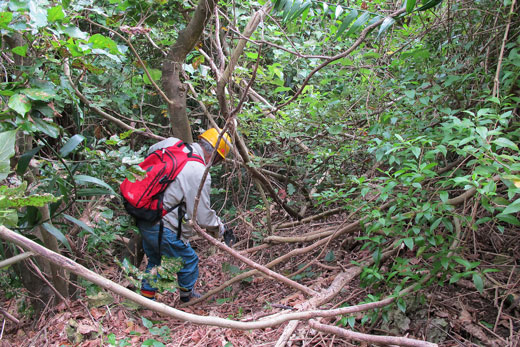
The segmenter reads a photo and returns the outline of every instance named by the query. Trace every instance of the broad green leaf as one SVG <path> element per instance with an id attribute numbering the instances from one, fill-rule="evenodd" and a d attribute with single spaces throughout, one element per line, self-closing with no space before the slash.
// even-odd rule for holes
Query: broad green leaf
<path id="1" fill-rule="evenodd" d="M 58 27 L 59 31 L 60 31 L 65 34 L 71 38 L 76 39 L 87 39 L 88 35 L 86 32 L 81 31 L 78 27 L 74 26 L 64 26 L 57 24 L 56 26 Z"/>
<path id="2" fill-rule="evenodd" d="M 411 147 L 411 150 L 415 157 L 418 158 L 420 157 L 421 152 L 421 148 L 419 147 Z"/>
<path id="3" fill-rule="evenodd" d="M 513 142 L 510 140 L 506 138 L 501 137 L 496 139 L 491 143 L 493 143 L 500 147 L 510 148 L 511 149 L 517 151 L 519 150 L 518 146 Z"/>
<path id="4" fill-rule="evenodd" d="M 378 38 L 386 31 L 395 23 L 395 20 L 391 17 L 386 17 L 381 25 L 379 29 L 378 34 L 376 38 Z"/>
<path id="5" fill-rule="evenodd" d="M 338 30 L 336 34 L 336 39 L 341 35 L 358 16 L 358 11 L 355 9 L 347 15 L 344 19 Z"/>
<path id="6" fill-rule="evenodd" d="M 514 216 L 510 214 L 505 214 L 501 213 L 496 215 L 497 219 L 498 219 L 509 224 L 516 226 L 520 226 L 520 221 Z"/>
<path id="7" fill-rule="evenodd" d="M 43 101 L 50 101 L 51 99 L 56 97 L 56 93 L 53 92 L 55 91 L 50 91 L 46 89 L 31 88 L 27 88 L 20 91 L 22 93 L 27 96 L 32 100 Z"/>
<path id="8" fill-rule="evenodd" d="M 10 210 L 0 210 L 0 225 L 3 225 L 9 227 L 16 227 L 18 222 L 18 214 L 17 210 L 13 209 L 8 209 Z"/>
<path id="9" fill-rule="evenodd" d="M 154 81 L 159 81 L 161 78 L 162 74 L 161 70 L 157 69 L 148 69 L 148 71 L 150 74 L 150 75 Z M 144 83 L 150 85 L 152 84 L 146 74 L 143 74 L 143 79 Z"/>
<path id="10" fill-rule="evenodd" d="M 407 238 L 403 239 L 404 244 L 411 250 L 413 250 L 414 244 L 414 239 L 412 238 Z"/>
<path id="11" fill-rule="evenodd" d="M 42 7 L 40 7 L 40 2 L 38 1 L 29 1 L 29 13 L 32 23 L 38 28 L 47 26 L 48 22 L 47 21 L 47 14 L 46 10 Z"/>
<path id="12" fill-rule="evenodd" d="M 367 22 L 370 17 L 370 13 L 368 12 L 364 12 L 352 25 L 349 29 L 345 35 L 348 36 L 349 36 L 355 33 Z"/>
<path id="13" fill-rule="evenodd" d="M 42 226 L 45 230 L 55 237 L 58 240 L 62 243 L 70 250 L 71 250 L 70 244 L 69 243 L 67 239 L 62 232 L 51 224 L 47 223 L 43 223 Z"/>
<path id="14" fill-rule="evenodd" d="M 143 326 L 149 329 L 153 326 L 153 325 L 152 321 L 151 321 L 144 317 L 141 317 L 142 319 Z"/>
<path id="15" fill-rule="evenodd" d="M 406 9 L 407 13 L 411 13 L 413 10 L 416 4 L 416 0 L 406 0 Z"/>
<path id="16" fill-rule="evenodd" d="M 112 188 L 112 187 L 103 181 L 97 178 L 91 176 L 83 175 L 76 175 L 75 174 L 74 179 L 77 184 L 81 184 L 90 183 L 106 188 L 110 193 L 116 195 L 115 191 Z"/>
<path id="17" fill-rule="evenodd" d="M 94 49 L 108 49 L 108 51 L 112 54 L 121 54 L 118 49 L 116 43 L 111 39 L 100 34 L 93 34 L 89 39 L 89 43 L 92 43 Z"/>
<path id="18" fill-rule="evenodd" d="M 520 212 L 520 199 L 517 199 L 512 203 L 507 206 L 502 213 L 503 214 L 513 214 L 518 212 L 519 210 Z"/>
<path id="19" fill-rule="evenodd" d="M 59 126 L 51 122 L 48 122 L 39 117 L 35 117 L 33 118 L 32 118 L 34 125 L 38 130 L 53 138 L 57 138 L 59 136 L 60 132 Z"/>
<path id="20" fill-rule="evenodd" d="M 16 136 L 17 130 L 12 130 L 10 131 L 0 132 L 0 181 L 4 180 L 8 176 L 10 169 L 10 164 L 9 160 L 15 153 L 15 148 Z"/>
<path id="21" fill-rule="evenodd" d="M 67 142 L 60 150 L 60 156 L 65 157 L 70 153 L 84 140 L 85 140 L 85 137 L 79 134 L 77 134 L 70 138 Z"/>
<path id="22" fill-rule="evenodd" d="M 408 98 L 413 99 L 415 98 L 416 92 L 416 91 L 412 89 L 413 90 L 405 90 L 404 93 Z"/>
<path id="23" fill-rule="evenodd" d="M 445 203 L 447 202 L 449 198 L 449 194 L 445 191 L 441 191 L 440 193 L 439 191 L 439 195 L 442 202 Z"/>
<path id="24" fill-rule="evenodd" d="M 65 218 L 75 224 L 82 228 L 84 230 L 94 235 L 95 235 L 94 230 L 89 226 L 82 221 L 75 218 L 69 215 L 65 214 L 63 214 L 64 218 Z"/>
<path id="25" fill-rule="evenodd" d="M 14 47 L 15 48 L 11 49 L 12 52 L 20 56 L 26 57 L 27 50 L 28 48 L 27 43 L 26 45 Z"/>
<path id="26" fill-rule="evenodd" d="M 473 282 L 477 290 L 481 293 L 483 293 L 484 287 L 484 283 L 482 278 L 479 274 L 475 273 L 472 276 Z"/>
<path id="27" fill-rule="evenodd" d="M 65 16 L 63 9 L 61 5 L 60 5 L 47 9 L 47 20 L 50 22 L 55 22 L 55 21 L 63 19 Z"/>
<path id="28" fill-rule="evenodd" d="M 11 96 L 8 103 L 8 106 L 19 114 L 23 116 L 31 109 L 31 103 L 27 96 L 26 96 L 22 94 L 16 94 L 12 96 Z"/>
<path id="29" fill-rule="evenodd" d="M 13 14 L 10 12 L 0 12 L 0 28 L 2 28 L 7 29 L 8 25 L 11 21 L 13 17 Z"/>
<path id="30" fill-rule="evenodd" d="M 22 176 L 25 172 L 32 158 L 43 146 L 38 146 L 28 151 L 20 156 L 18 160 L 17 165 L 16 171 L 18 175 Z"/>

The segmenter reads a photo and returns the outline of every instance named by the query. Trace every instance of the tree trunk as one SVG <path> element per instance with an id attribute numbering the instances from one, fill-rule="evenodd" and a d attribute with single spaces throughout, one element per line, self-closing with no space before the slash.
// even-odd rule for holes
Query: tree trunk
<path id="1" fill-rule="evenodd" d="M 174 136 L 188 143 L 192 143 L 193 139 L 188 117 L 186 111 L 186 98 L 187 88 L 182 82 L 179 75 L 182 71 L 182 66 L 188 53 L 190 52 L 199 40 L 202 33 L 212 14 L 216 4 L 215 0 L 200 0 L 193 16 L 186 28 L 179 32 L 178 39 L 171 47 L 162 69 L 162 83 L 165 93 L 171 102 L 168 106 L 168 110 L 170 117 L 170 121 L 172 128 L 172 132 Z"/>

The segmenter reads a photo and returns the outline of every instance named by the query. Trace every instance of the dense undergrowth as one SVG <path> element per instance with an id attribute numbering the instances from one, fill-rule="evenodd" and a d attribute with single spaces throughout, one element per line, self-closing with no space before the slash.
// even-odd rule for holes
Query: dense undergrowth
<path id="1" fill-rule="evenodd" d="M 327 249 L 312 250 L 278 271 L 300 282 L 334 275 L 310 263 L 317 256 L 337 271 L 368 259 L 356 284 L 365 296 L 352 298 L 348 304 L 380 300 L 415 285 L 417 301 L 399 297 L 394 306 L 358 317 L 339 317 L 334 323 L 365 331 L 377 323 L 390 332 L 399 312 L 419 311 L 434 290 L 463 283 L 488 301 L 491 289 L 496 291 L 495 305 L 511 310 L 511 335 L 518 336 L 519 322 L 515 282 L 520 205 L 520 181 L 518 107 L 520 96 L 520 26 L 512 1 L 446 1 L 427 11 L 407 13 L 375 30 L 349 54 L 313 72 L 324 56 L 334 56 L 354 45 L 362 29 L 398 8 L 384 1 L 356 2 L 352 7 L 310 2 L 300 14 L 280 7 L 278 0 L 272 14 L 250 38 L 264 44 L 248 44 L 237 68 L 229 92 L 236 104 L 250 79 L 257 96 L 246 98 L 237 120 L 236 134 L 247 144 L 251 160 L 245 167 L 238 153 L 221 168 L 212 168 L 215 209 L 236 227 L 242 240 L 237 249 L 243 250 L 264 244 L 272 236 L 304 237 L 307 233 L 287 211 L 287 207 L 306 218 L 333 211 L 320 229 L 358 223 L 354 236 L 327 243 Z M 180 22 L 181 4 L 119 2 L 117 7 L 101 2 L 89 7 L 82 3 L 29 7 L 30 1 L 0 5 L 0 23 L 5 47 L 20 36 L 25 40 L 2 57 L 1 130 L 4 186 L 0 189 L 0 223 L 29 236 L 40 225 L 58 240 L 61 252 L 79 261 L 85 257 L 100 266 L 126 254 L 121 238 L 130 238 L 136 229 L 123 210 L 117 193 L 118 185 L 130 172 L 131 166 L 137 164 L 153 141 L 99 117 L 94 108 L 102 108 L 123 122 L 168 137 L 166 108 L 125 42 L 106 32 L 106 27 L 137 30 L 132 43 L 149 68 L 153 78 L 160 79 L 161 50 L 171 44 L 177 35 L 170 24 Z M 209 125 L 205 113 L 220 115 L 210 61 L 217 55 L 213 29 L 208 29 L 200 45 L 187 58 L 183 80 L 193 88 L 187 106 L 194 134 Z M 232 44 L 249 19 L 250 11 L 261 4 L 248 3 L 218 5 L 234 18 L 218 32 Z M 1 272 L 5 296 L 18 296 L 24 279 L 12 268 Z M 257 186 L 247 166 L 257 168 L 268 180 L 286 209 Z M 264 264 L 309 242 L 301 241 L 254 260 Z M 30 314 L 31 304 L 19 297 L 19 311 Z M 19 251 L 2 242 L 3 257 Z M 42 206 L 48 206 L 52 223 L 42 219 Z M 245 271 L 238 263 L 226 269 L 229 273 Z M 65 60 L 70 61 L 71 80 L 62 68 Z M 82 15 L 102 24 L 105 28 L 83 21 Z M 482 322 L 488 330 L 498 325 L 490 320 Z M 78 88 L 87 99 L 79 99 L 73 88 Z M 469 332 L 468 339 L 484 339 Z M 140 23 L 141 13 L 150 14 Z M 223 126 L 223 117 L 214 117 Z"/>

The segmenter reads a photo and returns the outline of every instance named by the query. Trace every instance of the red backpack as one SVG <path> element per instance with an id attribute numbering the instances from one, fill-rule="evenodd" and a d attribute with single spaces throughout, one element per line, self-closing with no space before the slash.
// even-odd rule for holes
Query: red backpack
<path id="1" fill-rule="evenodd" d="M 147 156 L 139 166 L 147 173 L 145 178 L 132 182 L 127 179 L 124 180 L 120 186 L 120 190 L 123 197 L 124 206 L 128 213 L 138 220 L 154 223 L 161 222 L 160 234 L 162 234 L 162 217 L 177 207 L 182 208 L 183 201 L 176 205 L 166 208 L 163 204 L 163 193 L 167 187 L 176 177 L 184 167 L 188 161 L 196 161 L 204 164 L 203 158 L 193 153 L 192 147 L 181 140 L 172 146 L 156 150 Z M 178 237 L 180 237 L 182 217 L 183 213 L 179 211 L 179 218 Z M 188 153 L 184 152 L 184 148 L 188 148 Z"/>

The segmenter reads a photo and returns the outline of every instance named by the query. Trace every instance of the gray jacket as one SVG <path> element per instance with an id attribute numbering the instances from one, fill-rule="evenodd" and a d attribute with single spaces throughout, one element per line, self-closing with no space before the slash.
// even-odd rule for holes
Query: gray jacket
<path id="1" fill-rule="evenodd" d="M 184 222 L 182 226 L 181 240 L 187 244 L 189 238 L 193 235 L 194 231 L 185 221 L 189 220 L 193 218 L 193 209 L 195 200 L 206 166 L 198 162 L 192 161 L 188 161 L 185 166 L 165 191 L 163 201 L 165 210 L 176 205 L 184 198 L 185 205 L 184 212 Z M 197 222 L 202 228 L 212 230 L 218 229 L 222 234 L 224 226 L 217 214 L 211 207 L 210 201 L 211 177 L 208 173 L 202 189 L 200 198 L 197 209 Z M 178 225 L 178 209 L 174 209 L 163 217 L 164 226 L 174 231 L 177 231 Z M 152 153 L 153 151 L 171 146 L 180 140 L 176 138 L 171 137 L 154 145 L 149 149 L 148 154 Z M 204 159 L 203 151 L 198 143 L 192 144 L 193 152 Z"/>

